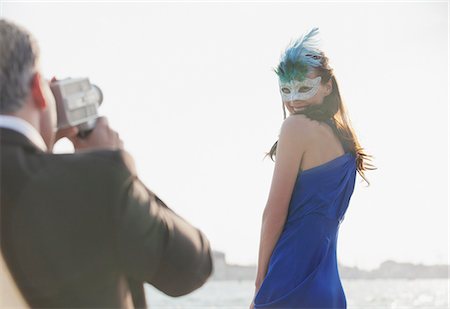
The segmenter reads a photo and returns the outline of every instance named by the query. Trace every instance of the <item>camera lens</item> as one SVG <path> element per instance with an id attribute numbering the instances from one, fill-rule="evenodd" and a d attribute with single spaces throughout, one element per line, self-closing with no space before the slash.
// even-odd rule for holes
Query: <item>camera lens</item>
<path id="1" fill-rule="evenodd" d="M 98 105 L 100 106 L 102 104 L 103 98 L 103 94 L 100 88 L 97 86 L 93 84 L 90 85 L 92 85 L 92 89 L 96 89 L 95 90 L 98 96 Z"/>

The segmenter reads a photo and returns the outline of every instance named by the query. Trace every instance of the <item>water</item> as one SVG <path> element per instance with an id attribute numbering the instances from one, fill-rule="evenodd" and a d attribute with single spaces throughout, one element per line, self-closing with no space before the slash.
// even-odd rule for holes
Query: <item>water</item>
<path id="1" fill-rule="evenodd" d="M 420 279 L 412 280 L 388 279 L 366 280 L 361 279 L 355 280 L 349 280 L 341 279 L 347 299 L 348 309 L 381 309 L 385 308 L 398 309 L 420 308 L 425 309 L 440 309 L 449 308 L 449 279 Z M 149 285 L 145 285 L 147 300 L 151 308 L 231 308 L 248 308 L 254 292 L 254 281 L 209 281 L 201 288 L 186 296 L 175 298 L 169 297 Z"/>

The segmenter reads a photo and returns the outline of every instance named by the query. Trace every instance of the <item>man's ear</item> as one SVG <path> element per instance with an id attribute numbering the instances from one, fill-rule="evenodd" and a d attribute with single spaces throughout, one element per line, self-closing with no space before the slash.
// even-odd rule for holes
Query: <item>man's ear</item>
<path id="1" fill-rule="evenodd" d="M 47 106 L 47 102 L 45 98 L 41 83 L 41 77 L 39 73 L 35 73 L 33 77 L 32 76 L 31 87 L 31 92 L 33 100 L 36 105 L 39 109 L 45 109 Z"/>

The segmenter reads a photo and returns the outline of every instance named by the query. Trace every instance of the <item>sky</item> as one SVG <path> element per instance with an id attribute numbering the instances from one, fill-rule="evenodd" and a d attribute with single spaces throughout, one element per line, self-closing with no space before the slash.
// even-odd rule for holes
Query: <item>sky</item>
<path id="1" fill-rule="evenodd" d="M 366 172 L 370 186 L 358 175 L 348 211 L 340 227 L 337 252 L 339 263 L 369 270 L 376 268 L 385 260 L 429 264 L 449 264 L 448 152 L 448 2 L 247 2 L 216 3 L 194 2 L 95 2 L 20 2 L 0 0 L 0 15 L 24 26 L 36 36 L 41 48 L 41 67 L 46 77 L 88 77 L 103 90 L 104 98 L 100 111 L 122 138 L 126 149 L 134 156 L 140 179 L 174 210 L 207 234 L 213 249 L 225 252 L 229 263 L 256 264 L 262 213 L 267 200 L 274 164 L 263 157 L 277 138 L 283 118 L 277 78 L 273 70 L 287 44 L 313 27 L 319 27 L 321 48 L 329 57 L 354 129 L 362 146 L 372 156 L 377 170 Z M 55 147 L 55 152 L 69 152 L 73 150 L 69 142 L 62 140 Z"/>

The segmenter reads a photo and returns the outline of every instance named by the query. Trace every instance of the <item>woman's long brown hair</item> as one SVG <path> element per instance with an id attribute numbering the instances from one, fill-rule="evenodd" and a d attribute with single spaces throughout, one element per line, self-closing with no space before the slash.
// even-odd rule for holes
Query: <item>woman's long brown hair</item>
<path id="1" fill-rule="evenodd" d="M 314 68 L 322 78 L 322 84 L 327 83 L 331 77 L 332 83 L 332 93 L 325 97 L 323 103 L 319 105 L 311 105 L 296 114 L 303 114 L 310 119 L 320 121 L 324 121 L 330 119 L 335 122 L 336 128 L 335 132 L 343 143 L 344 149 L 351 152 L 355 155 L 357 170 L 361 177 L 370 185 L 369 181 L 365 177 L 365 171 L 377 169 L 370 161 L 373 156 L 366 153 L 359 142 L 352 126 L 341 97 L 336 79 L 331 68 L 329 66 L 327 57 L 322 52 L 322 67 Z M 276 141 L 267 155 L 274 161 L 276 154 L 277 145 L 278 141 Z M 286 118 L 286 110 L 284 105 L 282 102 L 284 118 Z"/>

